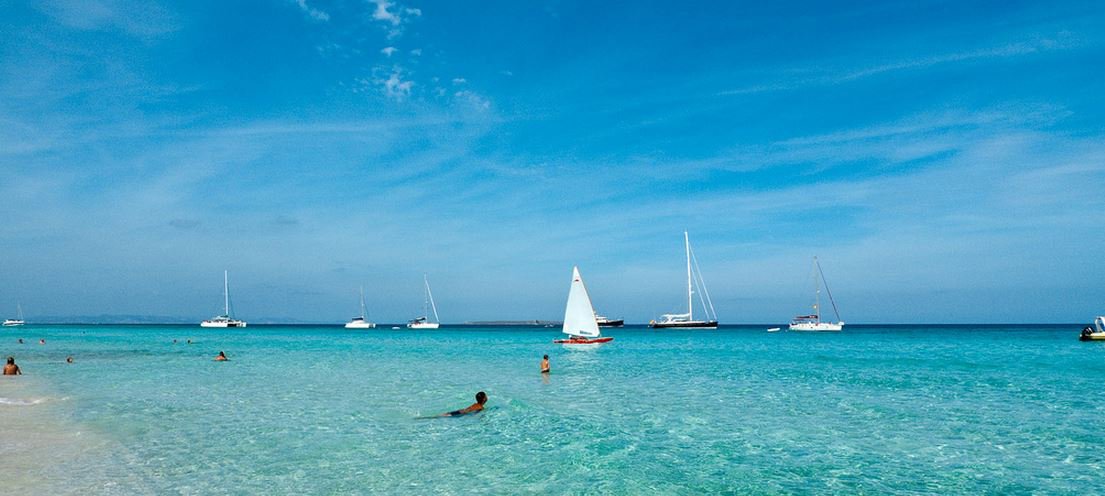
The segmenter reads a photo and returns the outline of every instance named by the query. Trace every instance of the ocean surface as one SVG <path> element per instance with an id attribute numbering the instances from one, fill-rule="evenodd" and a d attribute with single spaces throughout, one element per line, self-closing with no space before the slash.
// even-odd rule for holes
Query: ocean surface
<path id="1" fill-rule="evenodd" d="M 244 330 L 201 329 L 197 326 L 69 326 L 0 329 L 0 355 L 14 355 L 26 375 L 0 378 L 0 480 L 6 494 L 420 494 L 515 493 L 670 494 L 1105 494 L 1105 343 L 1080 343 L 1077 326 L 848 326 L 842 334 L 767 333 L 764 326 L 724 328 L 717 331 L 655 331 L 639 328 L 605 330 L 616 341 L 595 351 L 568 351 L 550 343 L 560 329 L 447 327 L 439 330 L 347 330 L 336 327 L 250 327 Z M 467 406 L 481 389 L 491 397 L 486 412 L 461 418 L 415 419 Z M 553 372 L 546 378 L 538 372 L 542 354 L 550 355 Z M 230 362 L 211 361 L 222 350 Z"/>

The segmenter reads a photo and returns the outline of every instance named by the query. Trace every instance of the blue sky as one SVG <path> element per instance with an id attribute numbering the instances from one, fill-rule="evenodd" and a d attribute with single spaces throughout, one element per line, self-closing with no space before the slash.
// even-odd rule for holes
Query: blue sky
<path id="1" fill-rule="evenodd" d="M 574 263 L 579 265 L 599 311 L 640 323 L 682 307 L 682 230 L 688 229 L 722 323 L 783 323 L 810 303 L 809 259 L 818 254 L 847 322 L 1081 322 L 1105 311 L 1105 207 L 1105 11 L 1096 2 L 716 2 L 460 2 L 281 0 L 241 2 L 68 1 L 8 2 L 0 19 L 0 236 L 0 312 L 44 316 L 139 314 L 201 319 L 215 314 L 221 303 L 221 270 L 230 269 L 237 314 L 255 320 L 344 321 L 357 310 L 357 286 L 365 284 L 371 319 L 402 322 L 422 310 L 421 275 L 428 272 L 444 322 L 491 319 L 560 319 Z"/>

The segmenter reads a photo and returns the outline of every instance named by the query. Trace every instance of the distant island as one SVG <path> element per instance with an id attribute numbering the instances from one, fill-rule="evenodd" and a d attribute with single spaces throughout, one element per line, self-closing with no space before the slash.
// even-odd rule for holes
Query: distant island
<path id="1" fill-rule="evenodd" d="M 500 321 L 471 321 L 464 323 L 467 325 L 492 326 L 541 326 L 545 327 L 552 326 L 560 326 L 564 323 L 560 321 L 532 320 L 523 320 L 519 321 L 511 320 L 502 320 Z"/>

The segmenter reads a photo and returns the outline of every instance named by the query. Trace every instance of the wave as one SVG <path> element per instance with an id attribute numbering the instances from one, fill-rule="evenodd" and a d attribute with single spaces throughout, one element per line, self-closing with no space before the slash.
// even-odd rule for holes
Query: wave
<path id="1" fill-rule="evenodd" d="M 8 398 L 0 397 L 0 405 L 21 406 L 30 406 L 40 404 L 46 402 L 47 398 L 26 399 L 12 398 Z"/>

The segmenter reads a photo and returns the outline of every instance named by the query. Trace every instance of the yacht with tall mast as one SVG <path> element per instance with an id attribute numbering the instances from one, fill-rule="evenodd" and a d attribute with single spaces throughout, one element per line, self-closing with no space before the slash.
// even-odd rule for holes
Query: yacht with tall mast
<path id="1" fill-rule="evenodd" d="M 350 322 L 346 323 L 344 327 L 348 329 L 368 329 L 375 328 L 376 324 L 366 320 L 366 309 L 363 286 L 360 287 L 360 316 L 352 318 Z"/>
<path id="2" fill-rule="evenodd" d="M 231 308 L 229 293 L 228 272 L 224 270 L 224 310 L 223 314 L 201 322 L 201 327 L 216 328 L 228 328 L 232 327 L 243 328 L 248 324 L 244 321 L 233 318 Z"/>
<path id="3" fill-rule="evenodd" d="M 844 323 L 840 318 L 838 310 L 816 255 L 813 259 L 812 275 L 814 280 L 815 295 L 812 314 L 795 316 L 789 326 L 789 331 L 816 332 L 836 332 L 842 330 Z M 821 317 L 820 297 L 822 284 L 824 284 L 825 290 L 830 300 L 837 322 L 822 322 Z"/>
<path id="4" fill-rule="evenodd" d="M 428 280 L 428 277 L 424 274 L 425 299 L 424 302 L 423 316 L 414 319 L 408 322 L 406 327 L 412 329 L 439 329 L 440 322 Z M 432 310 L 434 319 L 431 322 L 428 317 L 428 310 Z"/>
<path id="5" fill-rule="evenodd" d="M 22 309 L 20 304 L 17 304 L 17 318 L 13 319 L 6 319 L 1 326 L 8 327 L 20 326 L 25 325 L 25 323 Z"/>
<path id="6" fill-rule="evenodd" d="M 602 336 L 597 321 L 595 312 L 579 271 L 577 267 L 573 267 L 573 274 L 562 328 L 562 332 L 568 335 L 567 339 L 554 340 L 554 343 L 563 345 L 567 348 L 593 348 L 613 340 L 613 337 Z"/>
<path id="7" fill-rule="evenodd" d="M 687 270 L 687 297 L 688 305 L 686 313 L 676 314 L 664 314 L 659 321 L 650 321 L 649 326 L 655 328 L 717 329 L 718 325 L 717 315 L 706 287 L 696 258 L 691 248 L 687 231 L 684 232 Z M 696 320 L 694 313 L 694 294 L 698 288 L 699 300 L 702 306 L 703 318 Z"/>

